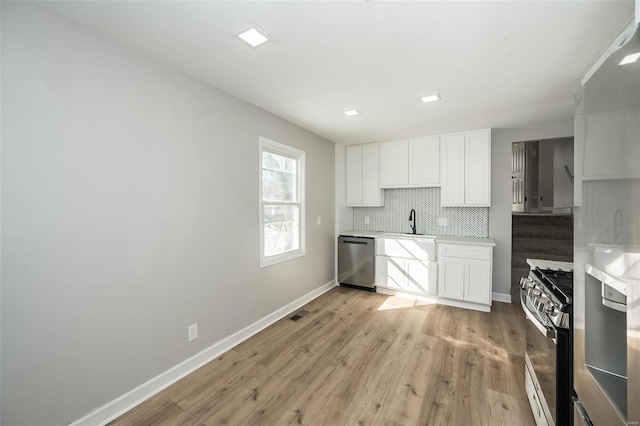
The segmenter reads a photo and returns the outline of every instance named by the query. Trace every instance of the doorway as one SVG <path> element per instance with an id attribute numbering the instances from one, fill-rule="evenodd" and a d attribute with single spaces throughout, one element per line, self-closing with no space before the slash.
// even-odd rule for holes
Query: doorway
<path id="1" fill-rule="evenodd" d="M 512 146 L 512 212 L 516 213 L 537 214 L 548 214 L 553 213 L 566 214 L 571 212 L 573 204 L 573 137 L 542 140 L 514 142 Z"/>

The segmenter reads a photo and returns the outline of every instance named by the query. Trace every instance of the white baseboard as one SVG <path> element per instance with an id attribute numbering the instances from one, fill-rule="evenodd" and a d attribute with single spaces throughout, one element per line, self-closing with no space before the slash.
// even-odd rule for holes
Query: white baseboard
<path id="1" fill-rule="evenodd" d="M 384 287 L 377 286 L 376 289 L 377 293 L 378 293 L 405 298 L 413 299 L 430 303 L 440 304 L 449 306 L 475 310 L 486 312 L 490 312 L 490 305 L 486 305 L 463 301 L 456 300 L 433 296 L 425 296 L 414 294 L 407 292 L 403 292 Z"/>
<path id="2" fill-rule="evenodd" d="M 449 306 L 480 311 L 483 312 L 491 312 L 491 306 L 489 305 L 479 304 L 471 302 L 461 301 L 452 299 L 442 298 L 438 298 L 438 303 Z"/>
<path id="3" fill-rule="evenodd" d="M 492 295 L 492 300 L 494 301 L 508 303 L 512 303 L 512 299 L 510 294 L 499 293 L 493 292 Z"/>
<path id="4" fill-rule="evenodd" d="M 103 406 L 98 408 L 72 423 L 71 426 L 87 426 L 104 425 L 120 416 L 187 375 L 269 326 L 323 294 L 336 286 L 335 279 L 288 304 L 239 331 L 217 342 L 193 356 Z"/>

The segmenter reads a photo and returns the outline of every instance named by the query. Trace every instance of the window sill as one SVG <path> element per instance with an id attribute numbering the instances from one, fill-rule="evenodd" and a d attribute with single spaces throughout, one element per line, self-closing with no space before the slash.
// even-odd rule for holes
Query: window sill
<path id="1" fill-rule="evenodd" d="M 284 262 L 290 260 L 300 257 L 305 255 L 305 250 L 301 249 L 296 250 L 265 258 L 266 257 L 262 257 L 260 263 L 260 267 L 263 268 Z"/>

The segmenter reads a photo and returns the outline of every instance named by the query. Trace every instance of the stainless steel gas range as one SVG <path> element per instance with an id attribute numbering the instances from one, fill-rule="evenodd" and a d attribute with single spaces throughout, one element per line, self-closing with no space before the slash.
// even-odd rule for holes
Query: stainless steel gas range
<path id="1" fill-rule="evenodd" d="M 572 369 L 573 356 L 572 311 L 573 265 L 567 262 L 554 262 L 532 259 L 526 260 L 531 267 L 528 277 L 521 278 L 521 304 L 527 319 L 525 365 L 525 388 L 537 425 L 572 425 L 573 410 L 572 397 L 573 390 Z"/>

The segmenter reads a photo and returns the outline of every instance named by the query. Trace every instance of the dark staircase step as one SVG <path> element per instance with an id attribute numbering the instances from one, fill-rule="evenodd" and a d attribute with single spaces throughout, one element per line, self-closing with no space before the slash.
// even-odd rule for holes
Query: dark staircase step
<path id="1" fill-rule="evenodd" d="M 573 215 L 526 215 L 512 214 L 512 225 L 528 225 L 551 226 L 560 226 L 573 227 Z"/>
<path id="2" fill-rule="evenodd" d="M 512 268 L 528 268 L 527 259 L 534 259 L 553 260 L 560 261 L 573 262 L 573 255 L 565 255 L 551 254 L 544 252 L 519 252 L 517 253 L 512 253 L 512 262 L 511 264 Z"/>
<path id="3" fill-rule="evenodd" d="M 529 268 L 527 267 L 521 267 L 517 268 L 512 268 L 511 271 L 511 283 L 513 287 L 514 285 L 519 286 L 520 280 L 522 278 L 528 276 L 529 272 Z"/>
<path id="4" fill-rule="evenodd" d="M 573 240 L 542 239 L 520 238 L 512 238 L 512 253 L 531 252 L 553 254 L 569 256 L 573 257 Z"/>
<path id="5" fill-rule="evenodd" d="M 565 240 L 573 242 L 573 227 L 550 225 L 512 225 L 512 238 L 516 239 L 525 238 L 542 239 Z"/>

